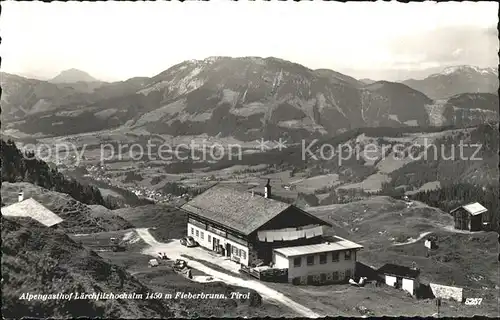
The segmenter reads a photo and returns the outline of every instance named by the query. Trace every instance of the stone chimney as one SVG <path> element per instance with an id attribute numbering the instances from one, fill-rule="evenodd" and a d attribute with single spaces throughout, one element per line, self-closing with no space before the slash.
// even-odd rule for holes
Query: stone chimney
<path id="1" fill-rule="evenodd" d="M 265 198 L 271 198 L 271 190 L 270 179 L 268 179 L 266 186 L 265 184 L 264 192 L 265 190 L 264 194 Z"/>
<path id="2" fill-rule="evenodd" d="M 18 194 L 18 202 L 20 202 L 24 200 L 24 195 L 23 191 L 20 191 Z"/>

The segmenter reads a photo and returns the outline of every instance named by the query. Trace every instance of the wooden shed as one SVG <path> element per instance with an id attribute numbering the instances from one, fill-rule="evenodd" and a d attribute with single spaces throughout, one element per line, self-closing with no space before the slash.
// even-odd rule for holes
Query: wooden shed
<path id="1" fill-rule="evenodd" d="M 484 214 L 488 210 L 480 204 L 475 202 L 453 209 L 450 213 L 454 216 L 454 221 L 455 229 L 474 231 L 478 231 L 482 230 L 482 227 L 484 218 Z"/>
<path id="2" fill-rule="evenodd" d="M 420 283 L 419 279 L 420 271 L 417 267 L 409 267 L 392 264 L 386 264 L 379 269 L 378 268 L 378 272 L 384 279 L 386 284 L 393 287 L 402 289 L 407 292 L 414 296 L 417 294 L 419 287 Z"/>

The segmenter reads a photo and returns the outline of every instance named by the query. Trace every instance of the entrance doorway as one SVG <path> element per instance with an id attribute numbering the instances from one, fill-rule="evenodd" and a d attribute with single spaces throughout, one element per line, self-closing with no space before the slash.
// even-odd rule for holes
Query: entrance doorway
<path id="1" fill-rule="evenodd" d="M 226 245 L 226 256 L 229 257 L 231 256 L 231 246 L 228 242 Z"/>
<path id="2" fill-rule="evenodd" d="M 212 240 L 213 246 L 213 251 L 217 251 L 216 252 L 220 251 L 219 244 L 220 246 L 220 240 L 214 237 L 213 238 L 213 242 Z"/>
<path id="3" fill-rule="evenodd" d="M 395 284 L 395 288 L 399 289 L 402 288 L 402 281 L 403 279 L 398 277 L 396 280 Z"/>

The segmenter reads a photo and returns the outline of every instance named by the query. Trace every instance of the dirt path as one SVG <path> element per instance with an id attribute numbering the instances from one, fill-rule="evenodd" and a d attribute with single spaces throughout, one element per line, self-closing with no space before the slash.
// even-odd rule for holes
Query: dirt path
<path id="1" fill-rule="evenodd" d="M 191 260 L 181 256 L 182 253 L 176 248 L 179 244 L 165 243 L 158 242 L 150 233 L 147 228 L 138 228 L 136 230 L 138 234 L 150 247 L 144 250 L 143 253 L 157 257 L 158 252 L 165 252 L 170 259 L 185 259 L 189 265 L 194 268 L 212 276 L 217 279 L 231 285 L 249 288 L 258 292 L 263 298 L 276 301 L 292 309 L 303 317 L 314 318 L 323 317 L 303 305 L 299 304 L 277 291 L 268 287 L 262 283 L 254 280 L 246 280 L 221 272 L 212 269 L 199 262 Z"/>
<path id="2" fill-rule="evenodd" d="M 417 239 L 411 239 L 403 243 L 398 243 L 392 245 L 394 246 L 400 246 L 405 245 L 412 244 L 420 240 L 432 232 L 423 232 L 425 233 L 421 233 Z"/>
<path id="3" fill-rule="evenodd" d="M 437 224 L 438 227 L 448 232 L 454 233 L 474 235 L 477 234 L 484 233 L 483 231 L 471 232 L 472 231 L 454 229 L 454 226 L 450 225 Z M 425 233 L 421 233 L 417 239 L 411 239 L 403 243 L 396 243 L 391 246 L 400 246 L 405 245 L 412 244 L 420 240 L 426 236 L 432 233 L 433 232 L 423 232 Z"/>
<path id="4" fill-rule="evenodd" d="M 485 232 L 483 231 L 479 231 L 471 232 L 471 231 L 455 229 L 453 225 L 449 225 L 447 226 L 442 226 L 443 229 L 449 232 L 456 233 L 464 234 L 475 235 L 480 234 Z"/>

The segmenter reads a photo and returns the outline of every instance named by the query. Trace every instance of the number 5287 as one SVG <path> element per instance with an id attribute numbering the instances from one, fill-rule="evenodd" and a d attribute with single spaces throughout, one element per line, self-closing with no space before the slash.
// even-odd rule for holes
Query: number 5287
<path id="1" fill-rule="evenodd" d="M 466 299 L 464 304 L 467 305 L 480 305 L 482 301 L 482 298 L 468 298 Z"/>

